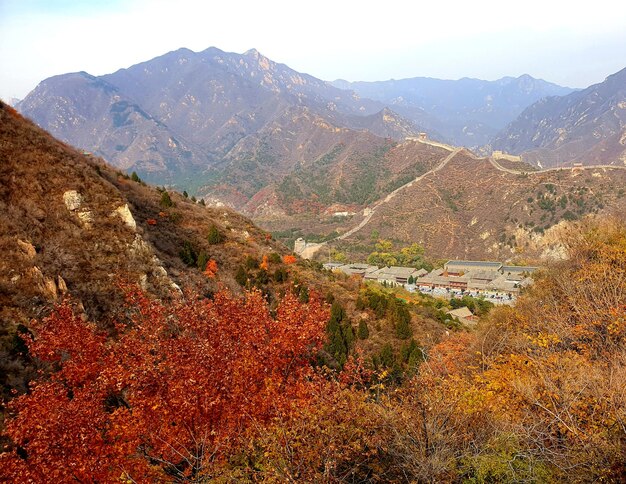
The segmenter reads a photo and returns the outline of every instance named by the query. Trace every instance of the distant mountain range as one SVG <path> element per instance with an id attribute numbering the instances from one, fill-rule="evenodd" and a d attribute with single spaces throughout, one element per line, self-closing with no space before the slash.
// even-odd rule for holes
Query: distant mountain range
<path id="1" fill-rule="evenodd" d="M 445 80 L 421 77 L 398 80 L 371 82 L 350 82 L 339 80 L 332 82 L 337 87 L 352 90 L 362 97 L 377 100 L 386 104 L 398 113 L 419 124 L 434 129 L 455 145 L 473 148 L 488 144 L 495 134 L 507 126 L 527 107 L 539 100 L 548 96 L 561 96 L 571 93 L 573 89 L 556 85 L 527 75 L 523 75 L 517 78 L 507 77 L 494 81 L 465 78 L 458 80 Z"/>
<path id="2" fill-rule="evenodd" d="M 545 98 L 530 106 L 502 132 L 493 140 L 493 148 L 517 154 L 523 153 L 526 161 L 546 166 L 553 166 L 563 163 L 579 162 L 585 164 L 626 164 L 626 68 L 610 76 L 603 82 L 565 96 Z"/>

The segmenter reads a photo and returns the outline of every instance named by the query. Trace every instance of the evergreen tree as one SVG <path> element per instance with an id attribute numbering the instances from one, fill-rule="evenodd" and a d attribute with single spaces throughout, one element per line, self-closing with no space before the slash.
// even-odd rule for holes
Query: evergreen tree
<path id="1" fill-rule="evenodd" d="M 301 289 L 299 294 L 299 298 L 300 302 L 304 303 L 308 303 L 309 301 L 309 294 L 308 289 L 306 285 L 303 285 Z"/>
<path id="2" fill-rule="evenodd" d="M 243 287 L 247 286 L 248 276 L 243 266 L 240 265 L 235 275 L 235 279 L 238 284 Z"/>
<path id="3" fill-rule="evenodd" d="M 188 266 L 196 266 L 198 257 L 196 251 L 191 242 L 185 241 L 183 244 L 183 246 L 179 252 L 179 256 L 184 263 Z"/>
<path id="4" fill-rule="evenodd" d="M 217 227 L 213 224 L 209 229 L 207 237 L 208 243 L 212 245 L 218 244 L 218 243 L 222 242 L 222 236 L 219 231 Z"/>
<path id="5" fill-rule="evenodd" d="M 131 180 L 135 182 L 141 182 L 141 180 L 137 173 L 134 170 L 131 175 Z"/>
<path id="6" fill-rule="evenodd" d="M 209 258 L 207 254 L 203 251 L 201 251 L 197 258 L 197 267 L 202 271 L 204 271 L 206 267 L 209 260 Z"/>
<path id="7" fill-rule="evenodd" d="M 184 198 L 188 198 L 188 194 L 187 191 L 183 191 L 183 192 L 182 194 Z"/>
<path id="8" fill-rule="evenodd" d="M 354 343 L 354 333 L 350 322 L 347 318 L 345 311 L 341 305 L 335 301 L 331 307 L 331 316 L 326 329 L 328 340 L 325 348 L 328 353 L 332 355 L 339 365 L 343 367 L 347 359 L 350 350 Z"/>
<path id="9" fill-rule="evenodd" d="M 161 207 L 165 208 L 169 208 L 173 206 L 174 204 L 169 195 L 167 191 L 163 191 L 162 194 L 160 202 Z"/>
<path id="10" fill-rule="evenodd" d="M 392 299 L 391 314 L 391 318 L 394 324 L 396 336 L 401 339 L 407 339 L 412 336 L 411 319 L 410 313 L 406 305 L 403 301 L 394 298 Z"/>
<path id="11" fill-rule="evenodd" d="M 368 338 L 369 336 L 369 331 L 367 323 L 364 319 L 359 322 L 358 330 L 357 334 L 359 339 L 364 340 Z"/>

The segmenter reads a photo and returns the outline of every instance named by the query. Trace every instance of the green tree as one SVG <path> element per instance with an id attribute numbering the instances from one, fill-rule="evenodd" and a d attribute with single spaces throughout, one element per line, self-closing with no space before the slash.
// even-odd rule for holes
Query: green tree
<path id="1" fill-rule="evenodd" d="M 134 170 L 131 175 L 131 180 L 135 182 L 141 182 L 141 180 L 137 173 Z"/>
<path id="2" fill-rule="evenodd" d="M 348 355 L 354 343 L 354 333 L 350 322 L 343 307 L 336 301 L 331 305 L 331 315 L 326 330 L 328 340 L 325 349 L 337 362 L 342 368 L 347 360 Z"/>
<path id="3" fill-rule="evenodd" d="M 203 251 L 201 251 L 197 258 L 197 267 L 202 271 L 204 271 L 206 267 L 209 260 L 209 258 L 207 254 Z"/>
<path id="4" fill-rule="evenodd" d="M 405 302 L 393 297 L 390 302 L 390 306 L 391 318 L 393 322 L 396 336 L 401 339 L 407 339 L 412 336 L 411 319 L 410 313 Z"/>
<path id="5" fill-rule="evenodd" d="M 247 286 L 248 276 L 243 266 L 240 265 L 235 275 L 235 279 L 238 284 L 243 287 Z"/>
<path id="6" fill-rule="evenodd" d="M 208 243 L 212 245 L 218 244 L 222 242 L 223 238 L 217 227 L 213 224 L 209 229 L 207 237 Z"/>
<path id="7" fill-rule="evenodd" d="M 309 293 L 308 289 L 306 285 L 303 285 L 301 289 L 299 295 L 299 301 L 303 303 L 308 303 L 309 301 Z"/>
<path id="8" fill-rule="evenodd" d="M 184 263 L 188 266 L 197 266 L 197 253 L 193 245 L 190 241 L 184 241 L 183 246 L 179 252 L 179 256 Z"/>
<path id="9" fill-rule="evenodd" d="M 173 206 L 174 204 L 168 192 L 163 190 L 160 202 L 161 207 L 165 208 L 169 208 Z"/>
<path id="10" fill-rule="evenodd" d="M 367 323 L 365 320 L 361 320 L 358 326 L 357 335 L 359 339 L 364 340 L 368 338 L 369 336 L 369 331 Z"/>

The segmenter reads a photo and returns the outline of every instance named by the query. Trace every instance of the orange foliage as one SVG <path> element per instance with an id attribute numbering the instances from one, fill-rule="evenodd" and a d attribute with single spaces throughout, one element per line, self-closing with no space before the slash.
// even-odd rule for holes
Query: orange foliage
<path id="1" fill-rule="evenodd" d="M 216 275 L 218 271 L 218 266 L 217 262 L 213 259 L 210 259 L 207 263 L 204 272 L 205 275 L 210 278 L 214 278 Z"/>
<path id="2" fill-rule="evenodd" d="M 260 267 L 260 269 L 267 271 L 269 268 L 269 262 L 267 254 L 263 255 L 262 261 L 259 267 Z"/>
<path id="3" fill-rule="evenodd" d="M 157 220 L 153 219 L 147 219 L 146 222 L 149 225 L 153 225 L 151 226 L 157 225 Z"/>
<path id="4" fill-rule="evenodd" d="M 0 456 L 0 482 L 154 482 L 174 479 L 179 482 L 199 479 L 232 448 L 251 426 L 265 423 L 287 409 L 305 407 L 314 386 L 310 361 L 322 342 L 328 310 L 315 294 L 306 306 L 289 293 L 280 303 L 273 318 L 261 292 L 251 292 L 243 300 L 219 291 L 212 300 L 195 298 L 192 304 L 177 301 L 167 306 L 148 299 L 139 291 L 128 293 L 129 306 L 125 314 L 132 314 L 132 324 L 118 325 L 116 337 L 109 338 L 94 325 L 83 322 L 65 302 L 49 317 L 32 326 L 37 338 L 26 341 L 31 354 L 59 369 L 47 379 L 34 383 L 30 393 L 16 398 L 8 405 L 12 416 L 6 420 L 6 433 L 17 448 Z"/>
<path id="5" fill-rule="evenodd" d="M 160 213 L 159 211 L 159 217 L 166 217 L 169 215 L 165 212 L 161 211 Z"/>
<path id="6" fill-rule="evenodd" d="M 289 255 L 283 255 L 283 263 L 289 265 L 294 263 L 297 262 L 297 258 L 295 256 L 287 254 Z"/>

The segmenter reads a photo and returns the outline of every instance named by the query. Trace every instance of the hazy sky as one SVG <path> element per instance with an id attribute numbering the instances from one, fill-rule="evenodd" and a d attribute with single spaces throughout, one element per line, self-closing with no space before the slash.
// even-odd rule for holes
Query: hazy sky
<path id="1" fill-rule="evenodd" d="M 626 9 L 622 0 L 517 0 L 457 0 L 419 1 L 319 0 L 313 1 L 229 0 L 217 2 L 205 0 L 0 0 L 0 98 L 23 97 L 42 80 L 53 75 L 83 70 L 95 75 L 108 73 L 183 47 L 198 51 L 214 46 L 223 50 L 240 53 L 254 47 L 271 59 L 323 79 L 376 80 L 422 76 L 453 79 L 471 77 L 493 80 L 507 75 L 516 76 L 525 73 L 570 87 L 587 87 L 626 66 Z"/>

